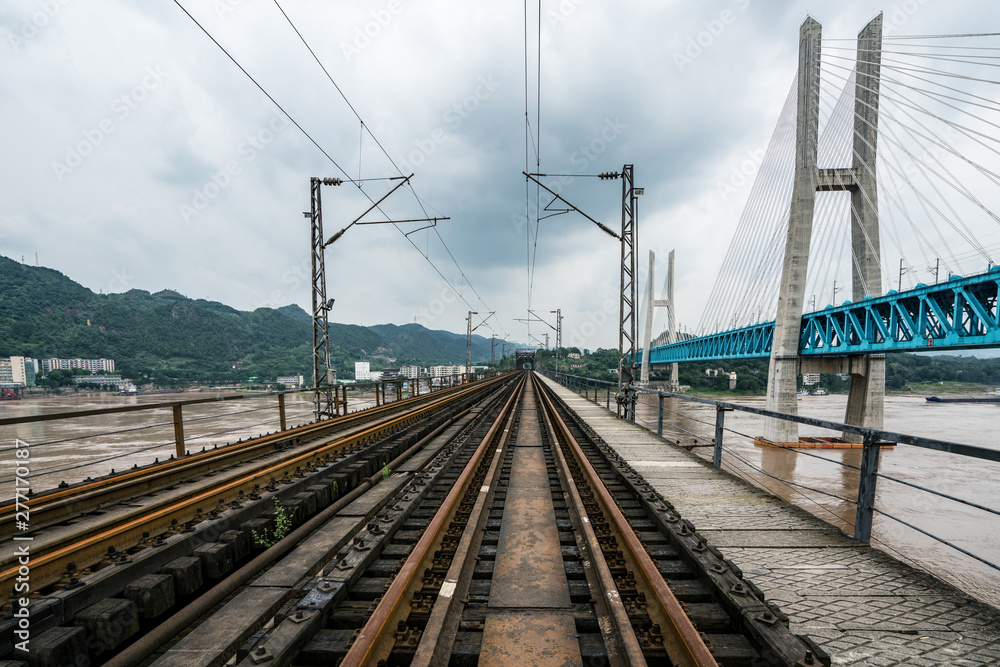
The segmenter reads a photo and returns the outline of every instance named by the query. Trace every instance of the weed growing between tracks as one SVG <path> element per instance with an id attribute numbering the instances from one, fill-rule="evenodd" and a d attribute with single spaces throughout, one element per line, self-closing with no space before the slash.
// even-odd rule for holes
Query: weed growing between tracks
<path id="1" fill-rule="evenodd" d="M 267 549 L 274 545 L 282 539 L 290 532 L 292 525 L 292 520 L 290 515 L 284 507 L 280 507 L 275 499 L 275 510 L 274 521 L 275 527 L 270 537 L 268 535 L 269 531 L 266 528 L 259 533 L 255 530 L 251 530 L 252 538 L 255 545 L 262 548 Z"/>

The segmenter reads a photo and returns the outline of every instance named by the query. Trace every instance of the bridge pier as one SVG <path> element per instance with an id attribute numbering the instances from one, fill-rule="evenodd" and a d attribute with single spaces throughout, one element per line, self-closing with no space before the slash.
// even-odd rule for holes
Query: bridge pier
<path id="1" fill-rule="evenodd" d="M 851 374 L 851 385 L 844 423 L 879 429 L 883 427 L 885 383 L 885 355 L 867 355 L 864 359 L 864 373 Z M 845 433 L 842 439 L 853 442 L 861 442 L 860 436 Z"/>
<path id="2" fill-rule="evenodd" d="M 844 423 L 876 429 L 883 428 L 885 373 L 885 354 L 872 354 L 846 357 L 800 357 L 799 373 L 821 373 L 850 375 L 851 383 Z M 850 442 L 861 442 L 860 436 L 844 433 L 843 440 Z"/>

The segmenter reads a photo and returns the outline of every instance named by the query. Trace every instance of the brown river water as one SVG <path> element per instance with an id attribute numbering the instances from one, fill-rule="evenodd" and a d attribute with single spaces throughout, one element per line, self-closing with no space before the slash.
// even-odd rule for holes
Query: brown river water
<path id="1" fill-rule="evenodd" d="M 84 418 L 0 427 L 0 498 L 14 497 L 15 437 L 29 443 L 32 488 L 37 492 L 57 485 L 61 481 L 74 482 L 167 458 L 174 452 L 171 410 L 159 409 Z M 857 497 L 858 471 L 838 464 L 860 465 L 861 450 L 809 450 L 815 457 L 784 450 L 754 447 L 752 437 L 764 431 L 761 417 L 732 411 L 726 420 L 724 467 L 853 534 L 855 505 L 766 477 L 750 467 L 757 467 L 778 478 L 849 499 Z M 1000 517 L 968 506 L 880 478 L 878 485 L 876 507 L 956 544 L 985 559 L 1000 564 Z M 881 451 L 881 472 L 1000 511 L 1000 464 L 902 445 Z M 931 404 L 921 397 L 887 396 L 885 420 L 886 430 L 1000 449 L 1000 404 Z M 873 530 L 874 546 L 934 573 L 984 601 L 1000 607 L 1000 572 L 877 513 Z M 278 429 L 277 400 L 272 396 L 183 407 L 187 449 L 193 452 Z M 63 397 L 0 402 L 0 418 L 206 397 L 205 393 L 175 395 Z M 664 436 L 685 444 L 710 442 L 714 435 L 714 407 L 669 398 L 665 402 Z M 806 396 L 798 403 L 800 414 L 838 422 L 843 419 L 846 395 Z M 286 410 L 289 427 L 312 421 L 310 395 L 287 395 Z M 645 396 L 638 410 L 639 422 L 655 430 L 657 410 L 655 397 Z M 351 411 L 373 404 L 372 397 L 350 395 Z M 802 426 L 800 435 L 837 435 Z M 763 398 L 746 398 L 737 402 L 763 408 Z M 693 450 L 710 460 L 711 446 Z"/>

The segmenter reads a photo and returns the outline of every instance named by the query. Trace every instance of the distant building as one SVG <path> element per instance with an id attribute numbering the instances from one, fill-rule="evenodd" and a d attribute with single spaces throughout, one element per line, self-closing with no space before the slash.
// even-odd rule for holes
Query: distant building
<path id="1" fill-rule="evenodd" d="M 395 380 L 400 374 L 400 368 L 387 368 L 382 370 L 381 379 L 384 380 Z"/>
<path id="2" fill-rule="evenodd" d="M 296 375 L 294 376 L 279 376 L 276 378 L 276 382 L 287 387 L 300 387 L 304 385 L 304 376 L 300 375 Z"/>
<path id="3" fill-rule="evenodd" d="M 370 371 L 367 379 L 371 381 L 380 381 L 383 377 L 383 371 Z"/>
<path id="4" fill-rule="evenodd" d="M 569 359 L 580 359 L 581 357 L 580 353 L 572 352 L 567 355 Z"/>
<path id="5" fill-rule="evenodd" d="M 49 358 L 41 360 L 42 373 L 47 373 L 53 370 L 69 370 L 75 368 L 88 370 L 93 373 L 102 372 L 106 372 L 110 373 L 115 371 L 115 363 L 113 359 L 89 359 Z"/>
<path id="6" fill-rule="evenodd" d="M 809 373 L 807 374 L 802 374 L 802 384 L 806 386 L 812 386 L 820 383 L 820 373 Z"/>
<path id="7" fill-rule="evenodd" d="M 111 387 L 121 389 L 125 388 L 132 383 L 128 380 L 123 378 L 119 375 L 75 375 L 71 377 L 75 384 L 95 384 L 104 387 Z"/>
<path id="8" fill-rule="evenodd" d="M 21 356 L 14 356 L 7 358 L 0 358 L 0 384 L 15 385 L 27 387 L 31 387 L 35 386 L 35 369 L 34 360 Z"/>
<path id="9" fill-rule="evenodd" d="M 463 374 L 465 371 L 465 366 L 456 366 L 441 365 L 430 367 L 429 371 L 430 377 L 444 377 Z"/>
<path id="10" fill-rule="evenodd" d="M 423 368 L 416 365 L 404 365 L 399 368 L 399 376 L 412 379 L 419 378 L 423 373 Z"/>
<path id="11" fill-rule="evenodd" d="M 355 362 L 355 380 L 371 380 L 370 362 Z"/>

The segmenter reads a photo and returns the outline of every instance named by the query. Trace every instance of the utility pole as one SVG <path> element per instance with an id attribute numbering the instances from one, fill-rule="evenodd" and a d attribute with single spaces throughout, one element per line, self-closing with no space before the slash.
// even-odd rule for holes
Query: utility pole
<path id="1" fill-rule="evenodd" d="M 383 201 L 412 178 L 412 174 L 406 177 L 391 177 L 387 180 L 399 182 L 353 221 L 324 241 L 320 186 L 340 186 L 343 180 L 337 178 L 311 178 L 311 210 L 303 215 L 311 219 L 312 245 L 311 259 L 312 265 L 313 345 L 313 362 L 315 397 L 315 413 L 317 421 L 334 417 L 339 410 L 333 389 L 336 382 L 336 374 L 331 365 L 328 314 L 335 300 L 327 298 L 325 271 L 325 248 L 338 240 L 354 225 L 385 224 L 397 224 L 403 222 L 435 222 L 450 218 L 443 217 L 405 220 L 363 221 L 364 217 L 378 206 Z"/>
<path id="2" fill-rule="evenodd" d="M 466 373 L 471 373 L 471 336 L 474 331 L 496 313 L 494 312 L 488 312 L 481 322 L 474 327 L 472 325 L 472 316 L 480 314 L 476 311 L 468 311 L 467 322 L 467 335 L 466 358 Z"/>
<path id="3" fill-rule="evenodd" d="M 557 350 L 556 359 L 556 368 L 557 372 L 561 372 L 561 361 L 562 339 L 562 321 L 561 308 L 554 311 L 549 311 L 556 314 L 556 346 Z"/>
<path id="4" fill-rule="evenodd" d="M 311 210 L 303 215 L 311 219 L 312 315 L 313 351 L 313 374 L 315 393 L 315 421 L 335 417 L 333 387 L 336 382 L 335 370 L 331 368 L 328 313 L 333 304 L 333 299 L 328 300 L 326 294 L 325 263 L 325 247 L 323 230 L 321 196 L 321 185 L 336 186 L 342 183 L 341 179 L 312 177 L 310 181 L 311 191 Z"/>
<path id="5" fill-rule="evenodd" d="M 491 336 L 491 366 L 495 366 L 495 355 L 496 335 L 494 332 Z"/>
<path id="6" fill-rule="evenodd" d="M 616 398 L 618 405 L 618 416 L 633 420 L 636 400 L 635 390 L 629 388 L 635 383 L 636 331 L 636 310 L 637 296 L 636 269 L 637 225 L 637 196 L 643 193 L 643 189 L 634 187 L 634 166 L 626 163 L 620 173 L 606 172 L 599 176 L 602 180 L 622 178 L 622 222 L 621 233 L 619 237 L 621 249 L 620 279 L 618 392 Z"/>
<path id="7" fill-rule="evenodd" d="M 472 315 L 479 313 L 476 311 L 468 311 L 467 322 L 467 336 L 466 357 L 465 372 L 467 373 L 471 372 L 471 345 L 472 323 Z"/>

